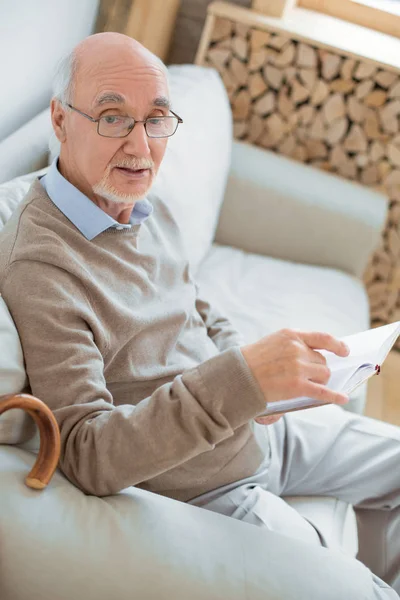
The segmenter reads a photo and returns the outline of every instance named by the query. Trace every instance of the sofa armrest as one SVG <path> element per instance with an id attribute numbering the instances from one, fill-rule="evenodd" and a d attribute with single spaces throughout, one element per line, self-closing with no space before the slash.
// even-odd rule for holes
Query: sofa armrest
<path id="1" fill-rule="evenodd" d="M 358 277 L 362 276 L 372 252 L 377 247 L 386 218 L 388 202 L 384 194 L 266 150 L 241 142 L 234 142 L 230 173 L 215 238 L 217 243 L 241 248 L 250 252 L 302 263 L 337 268 Z"/>
<path id="2" fill-rule="evenodd" d="M 57 422 L 51 410 L 40 400 L 28 394 L 22 394 L 0 396 L 0 416 L 8 410 L 21 409 L 30 415 L 38 427 L 40 434 L 40 446 L 38 455 L 33 467 L 29 473 L 25 480 L 26 485 L 31 488 L 40 490 L 46 487 L 55 472 L 59 460 L 60 452 L 60 434 Z"/>
<path id="3" fill-rule="evenodd" d="M 75 597 L 102 600 L 118 599 L 197 600 L 297 600 L 332 600 L 373 597 L 371 572 L 360 562 L 342 553 L 281 535 L 213 512 L 132 487 L 116 495 L 102 498 L 87 496 L 74 486 L 57 470 L 45 493 L 38 494 L 24 486 L 21 481 L 23 474 L 32 466 L 34 455 L 13 446 L 0 446 L 0 563 L 1 567 L 0 596 L 2 600 L 70 600 Z"/>

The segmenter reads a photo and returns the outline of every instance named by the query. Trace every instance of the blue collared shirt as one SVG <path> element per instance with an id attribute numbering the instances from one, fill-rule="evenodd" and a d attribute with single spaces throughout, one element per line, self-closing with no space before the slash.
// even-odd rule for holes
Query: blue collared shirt
<path id="1" fill-rule="evenodd" d="M 128 224 L 122 224 L 118 222 L 100 208 L 79 190 L 61 175 L 57 166 L 58 156 L 52 163 L 46 175 L 39 180 L 52 201 L 59 209 L 79 230 L 89 241 L 112 226 L 118 229 L 125 229 L 130 228 L 134 225 L 143 223 L 151 214 L 153 210 L 153 205 L 146 199 L 135 202 Z"/>

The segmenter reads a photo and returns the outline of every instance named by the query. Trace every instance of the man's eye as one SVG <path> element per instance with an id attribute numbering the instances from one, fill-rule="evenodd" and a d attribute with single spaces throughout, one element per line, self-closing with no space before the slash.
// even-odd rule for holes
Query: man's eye
<path id="1" fill-rule="evenodd" d="M 149 118 L 148 121 L 151 125 L 159 125 L 163 123 L 163 117 L 159 117 L 161 118 Z"/>
<path id="2" fill-rule="evenodd" d="M 122 122 L 122 118 L 118 116 L 109 115 L 102 117 L 102 118 L 106 124 L 112 125 L 117 124 Z"/>

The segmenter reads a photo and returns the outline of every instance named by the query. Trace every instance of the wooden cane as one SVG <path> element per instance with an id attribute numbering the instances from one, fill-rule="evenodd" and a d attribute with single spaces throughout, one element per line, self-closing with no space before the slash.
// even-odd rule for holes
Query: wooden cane
<path id="1" fill-rule="evenodd" d="M 40 437 L 40 443 L 39 452 L 35 464 L 25 480 L 27 486 L 34 489 L 41 490 L 46 487 L 53 475 L 58 464 L 60 453 L 60 434 L 57 422 L 51 410 L 40 400 L 28 394 L 10 395 L 0 396 L 0 416 L 8 410 L 15 409 L 21 409 L 27 412 L 34 420 L 39 429 Z"/>

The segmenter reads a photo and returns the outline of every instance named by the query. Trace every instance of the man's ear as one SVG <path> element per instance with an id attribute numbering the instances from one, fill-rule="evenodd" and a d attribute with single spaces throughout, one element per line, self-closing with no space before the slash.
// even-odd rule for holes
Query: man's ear
<path id="1" fill-rule="evenodd" d="M 65 111 L 61 103 L 57 98 L 53 98 L 50 104 L 51 114 L 51 118 L 54 131 L 57 138 L 60 142 L 66 142 L 65 119 Z"/>

